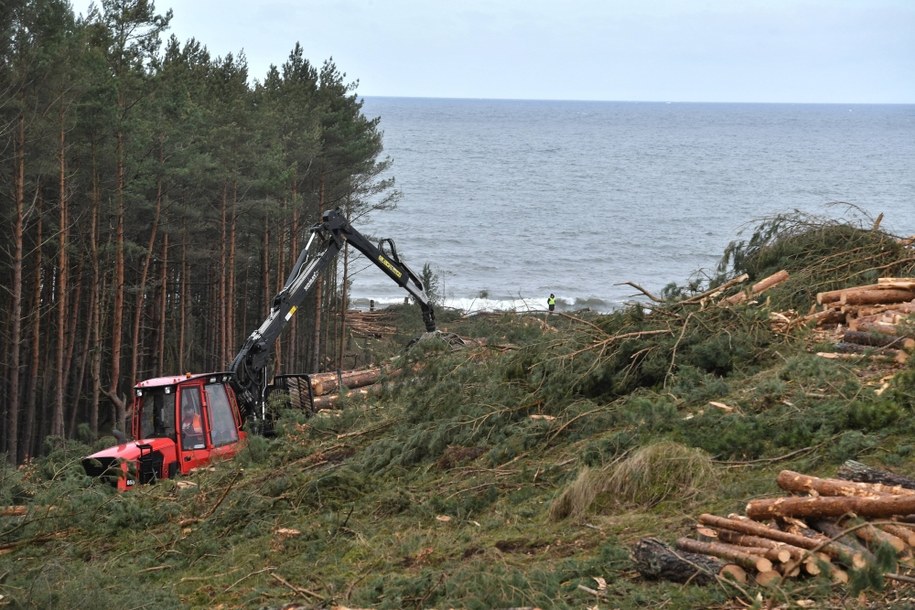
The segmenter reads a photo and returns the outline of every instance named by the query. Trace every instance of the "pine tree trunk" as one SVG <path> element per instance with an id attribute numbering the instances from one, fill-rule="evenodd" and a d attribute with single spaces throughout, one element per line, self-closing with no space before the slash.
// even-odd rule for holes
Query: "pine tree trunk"
<path id="1" fill-rule="evenodd" d="M 261 256 L 261 278 L 260 297 L 258 300 L 258 313 L 266 314 L 269 309 L 270 288 L 271 284 L 270 244 L 271 232 L 269 218 L 265 215 L 264 220 Z"/>
<path id="2" fill-rule="evenodd" d="M 180 295 L 179 304 L 179 326 L 178 349 L 178 371 L 182 372 L 186 370 L 186 339 L 188 319 L 188 307 L 190 295 L 189 280 L 189 270 L 187 249 L 188 247 L 188 236 L 186 230 L 183 235 L 183 240 L 181 254 L 182 259 L 180 264 L 181 272 L 178 289 Z"/>
<path id="3" fill-rule="evenodd" d="M 228 231 L 227 227 L 228 221 L 228 183 L 224 180 L 222 191 L 220 210 L 220 232 L 218 276 L 217 281 L 217 295 L 218 303 L 214 310 L 217 316 L 216 322 L 217 328 L 216 335 L 215 354 L 223 361 L 228 361 L 228 333 L 227 306 L 227 237 Z"/>
<path id="4" fill-rule="evenodd" d="M 165 374 L 165 343 L 167 339 L 166 328 L 167 310 L 169 289 L 168 284 L 168 260 L 169 234 L 164 231 L 163 238 L 160 279 L 160 292 L 159 311 L 157 331 L 157 347 L 156 354 L 155 375 L 158 376 Z"/>
<path id="5" fill-rule="evenodd" d="M 65 140 L 66 133 L 62 124 L 59 134 L 59 216 L 58 239 L 59 244 L 57 290 L 57 311 L 56 380 L 56 393 L 50 433 L 56 436 L 65 436 L 64 424 L 67 374 L 65 361 L 66 333 L 68 325 L 68 300 L 69 262 L 68 255 L 69 223 L 66 187 Z M 64 116 L 61 112 L 61 124 Z"/>
<path id="6" fill-rule="evenodd" d="M 75 276 L 74 292 L 71 305 L 66 362 L 66 370 L 72 371 L 69 395 L 73 397 L 70 402 L 69 413 L 69 419 L 67 423 L 66 430 L 68 437 L 73 438 L 75 433 L 80 406 L 79 398 L 82 393 L 82 386 L 86 369 L 86 356 L 89 346 L 87 331 L 82 345 L 80 363 L 77 367 L 75 363 L 75 348 L 78 338 L 83 282 L 82 284 L 83 261 L 80 261 Z"/>
<path id="7" fill-rule="evenodd" d="M 279 229 L 276 250 L 277 271 L 275 279 L 276 287 L 272 294 L 278 294 L 283 286 L 283 279 L 285 276 L 284 269 L 281 268 L 285 259 L 285 242 L 286 230 Z M 282 337 L 278 337 L 275 342 L 273 371 L 278 371 L 282 370 L 283 354 L 282 344 L 283 345 Z M 267 305 L 269 310 L 270 304 Z"/>
<path id="8" fill-rule="evenodd" d="M 101 197 L 98 182 L 98 175 L 95 165 L 95 155 L 93 150 L 93 181 L 91 193 L 90 229 L 89 242 L 91 271 L 92 291 L 89 321 L 92 346 L 90 371 L 91 383 L 89 414 L 89 424 L 92 433 L 97 436 L 99 432 L 99 408 L 102 390 L 101 375 L 102 352 L 101 345 L 102 329 L 102 278 L 98 243 L 100 238 L 99 229 L 99 217 Z"/>
<path id="9" fill-rule="evenodd" d="M 224 361 L 227 365 L 233 360 L 235 351 L 237 347 L 236 310 L 236 280 L 235 276 L 236 262 L 237 218 L 238 183 L 237 176 L 234 176 L 232 184 L 232 193 L 229 224 L 227 275 L 227 304 L 226 308 L 227 328 L 227 351 Z"/>
<path id="10" fill-rule="evenodd" d="M 293 175 L 290 200 L 292 204 L 292 219 L 290 225 L 290 245 L 288 251 L 288 266 L 290 273 L 294 272 L 293 266 L 298 259 L 299 239 L 298 241 L 300 214 L 298 199 L 297 180 Z M 299 361 L 298 347 L 300 343 L 298 339 L 298 316 L 293 316 L 289 322 L 289 326 L 284 334 L 290 339 L 286 342 L 287 348 L 287 361 L 290 368 L 295 370 Z M 280 369 L 275 369 L 275 374 Z"/>
<path id="11" fill-rule="evenodd" d="M 323 301 L 323 277 L 318 277 L 315 283 L 314 302 L 316 305 L 315 310 L 313 332 L 313 342 L 311 358 L 312 360 L 312 370 L 317 371 L 323 371 L 324 369 L 321 357 L 322 317 L 321 305 Z M 319 195 L 318 218 L 322 218 L 323 216 L 325 201 L 325 177 L 323 171 L 320 178 Z"/>
<path id="12" fill-rule="evenodd" d="M 21 437 L 23 446 L 19 449 L 20 457 L 27 458 L 33 454 L 32 447 L 32 440 L 35 436 L 34 431 L 40 383 L 41 325 L 42 319 L 41 310 L 43 251 L 43 214 L 41 198 L 37 198 L 36 203 L 37 208 L 36 241 L 39 245 L 36 249 L 36 254 L 32 300 L 31 323 L 31 363 L 29 373 L 28 395 L 26 399 L 25 414 L 25 428 Z"/>
<path id="13" fill-rule="evenodd" d="M 18 463 L 19 445 L 20 389 L 20 356 L 22 305 L 25 205 L 25 119 L 21 113 L 17 122 L 16 162 L 15 185 L 15 220 L 13 242 L 11 300 L 9 314 L 10 318 L 9 369 L 8 420 L 6 434 L 6 448 L 8 460 L 14 465 Z"/>
<path id="14" fill-rule="evenodd" d="M 207 267 L 206 274 L 206 281 L 205 302 L 208 306 L 207 311 L 216 312 L 211 321 L 211 316 L 205 316 L 201 323 L 204 334 L 204 353 L 201 358 L 205 370 L 212 369 L 211 362 L 219 357 L 219 336 L 222 330 L 220 322 L 219 307 L 221 306 L 217 303 L 219 296 L 219 290 L 218 281 L 212 276 L 221 274 L 221 270 Z M 191 364 L 196 361 L 192 355 Z"/>
<path id="15" fill-rule="evenodd" d="M 140 330 L 145 308 L 145 299 L 150 269 L 154 253 L 162 206 L 162 183 L 161 178 L 157 180 L 156 198 L 153 217 L 138 284 L 136 298 L 131 337 L 131 358 L 130 383 L 136 383 L 139 379 L 141 344 Z M 160 143 L 160 164 L 161 160 L 161 141 Z"/>
<path id="16" fill-rule="evenodd" d="M 113 405 L 113 422 L 122 431 L 126 429 L 126 399 L 120 392 L 120 385 L 125 288 L 125 196 L 124 139 L 123 131 L 119 130 L 116 137 L 116 172 L 115 215 L 116 219 L 115 238 L 114 299 L 112 317 L 111 342 L 111 367 L 109 385 L 105 393 Z"/>

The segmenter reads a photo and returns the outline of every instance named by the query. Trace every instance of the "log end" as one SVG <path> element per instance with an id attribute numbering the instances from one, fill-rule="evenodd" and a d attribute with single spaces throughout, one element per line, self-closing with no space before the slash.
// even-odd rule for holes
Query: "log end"
<path id="1" fill-rule="evenodd" d="M 754 578 L 757 584 L 761 586 L 775 586 L 781 583 L 782 579 L 782 575 L 779 572 L 772 570 L 764 572 L 759 572 Z"/>
<path id="2" fill-rule="evenodd" d="M 736 564 L 725 564 L 718 573 L 721 578 L 732 580 L 740 584 L 746 584 L 749 579 L 745 570 Z"/>

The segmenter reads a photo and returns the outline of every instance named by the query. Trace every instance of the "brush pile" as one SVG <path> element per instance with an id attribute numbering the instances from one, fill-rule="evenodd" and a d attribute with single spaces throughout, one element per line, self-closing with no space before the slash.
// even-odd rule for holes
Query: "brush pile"
<path id="1" fill-rule="evenodd" d="M 724 517 L 704 513 L 698 518 L 696 538 L 680 537 L 672 548 L 655 538 L 642 539 L 632 548 L 632 557 L 640 574 L 648 578 L 659 578 L 681 582 L 705 583 L 723 577 L 745 584 L 751 577 L 761 585 L 776 584 L 787 578 L 822 575 L 839 584 L 848 583 L 850 573 L 872 570 L 891 571 L 897 565 L 915 566 L 915 480 L 867 467 L 851 460 L 836 475 L 842 478 L 824 479 L 786 470 L 777 475 L 777 485 L 792 495 L 751 500 L 746 506 L 745 515 L 732 514 Z"/>

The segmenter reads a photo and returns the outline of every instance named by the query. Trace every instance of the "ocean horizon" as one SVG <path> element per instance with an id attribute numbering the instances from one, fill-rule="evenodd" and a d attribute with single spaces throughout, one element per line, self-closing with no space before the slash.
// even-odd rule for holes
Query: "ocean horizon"
<path id="1" fill-rule="evenodd" d="M 393 164 L 389 172 L 402 196 L 396 208 L 353 221 L 365 234 L 394 240 L 402 258 L 418 273 L 427 263 L 438 279 L 445 306 L 465 310 L 543 310 L 550 292 L 557 294 L 559 309 L 610 311 L 629 301 L 645 299 L 627 281 L 659 294 L 670 283 L 679 285 L 713 274 L 727 244 L 745 238 L 763 219 L 776 214 L 798 212 L 830 219 L 846 218 L 865 224 L 883 213 L 883 229 L 899 235 L 915 234 L 915 105 L 687 102 L 624 102 L 365 97 L 363 110 L 367 117 L 379 117 L 385 149 Z M 364 260 L 352 278 L 351 299 L 357 309 L 403 302 L 404 292 Z"/>

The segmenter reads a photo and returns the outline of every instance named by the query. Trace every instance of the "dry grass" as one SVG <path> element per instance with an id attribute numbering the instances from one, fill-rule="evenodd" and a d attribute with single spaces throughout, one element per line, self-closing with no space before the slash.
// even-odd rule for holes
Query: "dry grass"
<path id="1" fill-rule="evenodd" d="M 584 468 L 574 482 L 567 487 L 553 503 L 550 509 L 550 519 L 557 520 L 572 517 L 579 518 L 589 513 L 618 507 L 647 509 L 667 500 L 674 499 L 679 502 L 688 502 L 701 492 L 709 492 L 716 485 L 715 472 L 709 456 L 704 451 L 667 441 L 663 441 L 643 447 L 600 469 Z"/>

